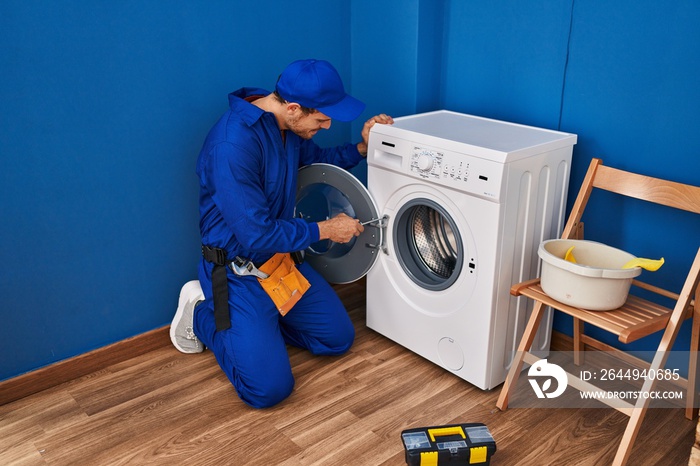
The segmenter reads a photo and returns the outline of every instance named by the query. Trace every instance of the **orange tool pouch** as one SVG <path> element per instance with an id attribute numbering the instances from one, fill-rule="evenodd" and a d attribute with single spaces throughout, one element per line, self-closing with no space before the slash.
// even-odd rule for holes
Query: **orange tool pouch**
<path id="1" fill-rule="evenodd" d="M 263 288 L 272 300 L 282 316 L 286 315 L 308 289 L 311 285 L 297 269 L 294 262 L 289 253 L 277 253 L 270 259 L 257 269 L 269 275 L 266 279 L 257 278 Z"/>

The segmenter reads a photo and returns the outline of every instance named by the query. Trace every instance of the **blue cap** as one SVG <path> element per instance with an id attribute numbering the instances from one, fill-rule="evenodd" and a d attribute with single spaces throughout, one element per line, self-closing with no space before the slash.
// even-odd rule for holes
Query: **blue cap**
<path id="1" fill-rule="evenodd" d="M 277 92 L 287 101 L 297 103 L 305 107 L 318 110 L 333 119 L 341 121 L 351 121 L 357 118 L 365 108 L 365 104 L 346 93 L 341 79 L 337 71 L 329 62 L 322 60 L 309 59 L 296 61 L 287 66 L 280 76 L 276 85 Z"/>

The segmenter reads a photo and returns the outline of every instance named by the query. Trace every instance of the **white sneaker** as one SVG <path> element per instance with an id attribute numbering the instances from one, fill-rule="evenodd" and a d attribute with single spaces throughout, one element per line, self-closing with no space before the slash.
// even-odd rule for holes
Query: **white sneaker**
<path id="1" fill-rule="evenodd" d="M 204 347 L 193 332 L 193 312 L 197 303 L 205 299 L 198 279 L 185 283 L 180 292 L 178 307 L 170 327 L 170 337 L 173 344 L 178 350 L 184 353 L 199 353 L 203 351 Z"/>

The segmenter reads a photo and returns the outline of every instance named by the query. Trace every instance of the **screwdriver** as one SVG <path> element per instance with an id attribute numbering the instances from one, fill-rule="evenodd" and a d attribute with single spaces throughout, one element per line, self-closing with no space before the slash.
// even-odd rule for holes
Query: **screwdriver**
<path id="1" fill-rule="evenodd" d="M 376 218 L 367 221 L 359 223 L 364 226 L 365 225 L 366 225 L 378 222 L 382 219 L 380 218 Z"/>

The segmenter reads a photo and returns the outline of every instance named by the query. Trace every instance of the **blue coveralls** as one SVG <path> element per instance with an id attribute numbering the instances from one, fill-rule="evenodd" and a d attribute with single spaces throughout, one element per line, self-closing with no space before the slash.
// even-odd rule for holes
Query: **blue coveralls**
<path id="1" fill-rule="evenodd" d="M 229 109 L 218 121 L 207 136 L 197 162 L 200 190 L 199 204 L 202 244 L 225 249 L 229 259 L 239 256 L 261 264 L 278 252 L 302 251 L 319 239 L 318 225 L 294 217 L 298 168 L 321 161 L 349 169 L 363 158 L 352 144 L 325 149 L 288 131 L 283 142 L 275 116 L 249 103 L 245 98 L 268 95 L 268 90 L 243 88 L 229 95 Z M 306 263 L 298 268 L 312 285 L 285 318 L 281 316 L 254 276 L 238 277 L 227 267 L 231 329 L 217 332 L 213 312 L 212 279 L 213 264 L 202 259 L 199 265 L 199 278 L 206 300 L 195 308 L 194 333 L 212 351 L 242 400 L 251 406 L 261 408 L 275 405 L 290 395 L 294 382 L 286 344 L 304 348 L 317 355 L 337 355 L 348 351 L 354 339 L 354 329 L 345 309 L 332 287 Z"/>

